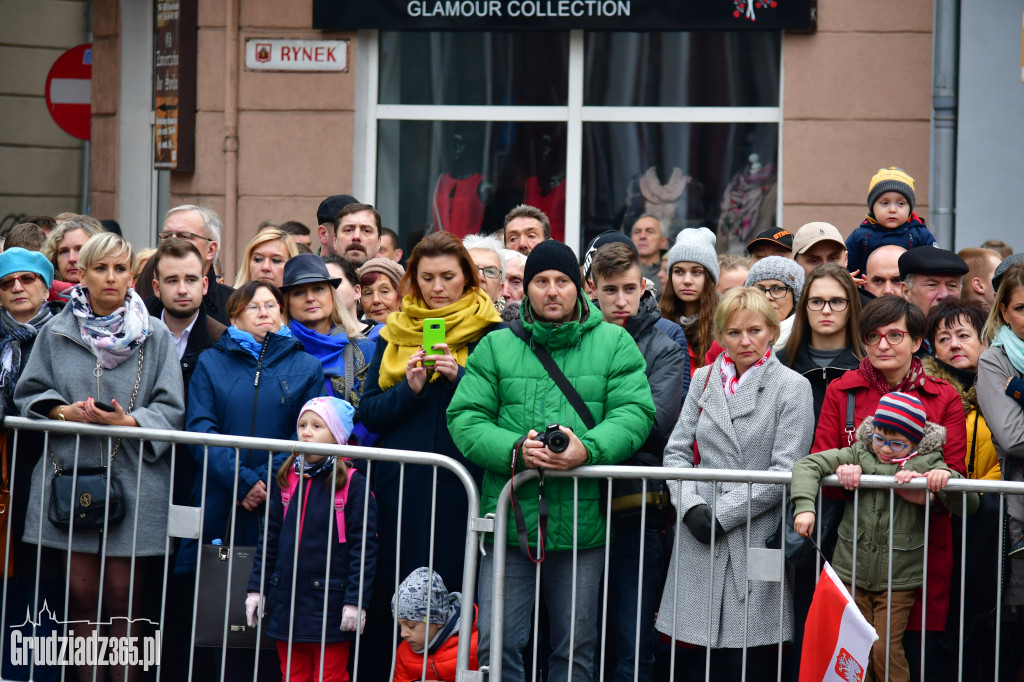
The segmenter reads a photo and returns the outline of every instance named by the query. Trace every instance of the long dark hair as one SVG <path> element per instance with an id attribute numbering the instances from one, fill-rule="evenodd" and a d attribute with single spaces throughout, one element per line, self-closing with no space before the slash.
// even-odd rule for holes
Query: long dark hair
<path id="1" fill-rule="evenodd" d="M 795 313 L 795 317 L 790 336 L 785 346 L 787 365 L 791 368 L 800 346 L 811 338 L 811 331 L 808 316 L 807 302 L 812 284 L 819 279 L 831 278 L 842 286 L 849 302 L 847 308 L 848 314 L 845 329 L 845 346 L 859 359 L 864 358 L 864 349 L 860 331 L 861 304 L 856 285 L 852 277 L 846 269 L 833 263 L 825 263 L 815 268 L 806 278 Z"/>
<path id="2" fill-rule="evenodd" d="M 714 314 L 719 302 L 716 284 L 705 267 L 704 272 L 704 285 L 698 303 L 699 311 L 695 334 L 685 329 L 687 340 L 695 355 L 696 366 L 701 367 L 705 365 L 704 358 L 714 340 L 713 329 Z M 675 294 L 670 267 L 668 274 L 668 280 L 659 301 L 659 309 L 663 318 L 679 324 L 681 318 L 685 316 L 685 303 Z"/>

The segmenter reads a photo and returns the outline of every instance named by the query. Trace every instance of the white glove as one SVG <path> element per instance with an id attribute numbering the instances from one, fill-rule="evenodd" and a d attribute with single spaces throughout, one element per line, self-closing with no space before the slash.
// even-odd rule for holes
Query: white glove
<path id="1" fill-rule="evenodd" d="M 358 631 L 361 635 L 365 627 L 366 617 L 366 610 L 360 609 L 353 605 L 344 605 L 343 610 L 342 619 L 340 629 L 342 631 L 356 631 L 358 626 Z"/>
<path id="2" fill-rule="evenodd" d="M 264 615 L 265 600 L 259 592 L 248 592 L 245 602 L 247 623 L 249 627 L 256 627 L 259 621 Z"/>

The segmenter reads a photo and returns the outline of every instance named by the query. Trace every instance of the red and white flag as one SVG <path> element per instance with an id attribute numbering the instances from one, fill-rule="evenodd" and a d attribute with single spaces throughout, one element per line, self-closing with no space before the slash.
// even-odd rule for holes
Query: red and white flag
<path id="1" fill-rule="evenodd" d="M 878 638 L 877 633 L 860 612 L 851 596 L 829 563 L 826 562 L 815 591 L 806 622 L 802 649 L 799 682 L 859 682 L 864 679 L 869 665 L 869 653 L 872 645 Z"/>

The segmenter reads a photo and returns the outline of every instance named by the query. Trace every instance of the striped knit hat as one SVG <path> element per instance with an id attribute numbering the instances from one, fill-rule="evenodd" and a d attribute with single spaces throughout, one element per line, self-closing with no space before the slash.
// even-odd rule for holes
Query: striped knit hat
<path id="1" fill-rule="evenodd" d="M 914 443 L 919 443 L 922 439 L 926 421 L 926 413 L 923 405 L 919 399 L 906 393 L 898 392 L 890 392 L 881 398 L 874 414 L 874 426 L 894 431 L 904 435 Z"/>
<path id="2" fill-rule="evenodd" d="M 912 213 L 916 202 L 914 179 L 908 173 L 901 168 L 895 166 L 880 169 L 870 180 L 867 204 L 869 214 L 873 219 L 873 205 L 883 193 L 890 191 L 896 191 L 906 197 Z"/>

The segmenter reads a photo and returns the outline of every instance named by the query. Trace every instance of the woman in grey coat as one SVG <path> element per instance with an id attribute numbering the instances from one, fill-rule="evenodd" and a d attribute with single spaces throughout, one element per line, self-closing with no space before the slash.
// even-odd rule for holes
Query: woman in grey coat
<path id="1" fill-rule="evenodd" d="M 71 291 L 71 302 L 42 328 L 15 391 L 15 403 L 24 417 L 159 429 L 181 429 L 185 421 L 181 373 L 172 335 L 160 321 L 150 317 L 140 297 L 129 287 L 133 254 L 131 245 L 116 234 L 106 233 L 91 238 L 81 250 L 82 283 Z M 168 443 L 147 442 L 141 454 L 139 441 L 81 437 L 78 455 L 78 468 L 94 468 L 108 465 L 108 447 L 114 451 L 109 464 L 111 479 L 121 483 L 125 512 L 123 521 L 109 524 L 106 531 L 73 527 L 70 541 L 67 529 L 52 524 L 48 517 L 52 481 L 57 468 L 69 476 L 75 468 L 76 436 L 51 434 L 48 448 L 34 468 L 24 541 L 70 551 L 70 620 L 96 620 L 101 565 L 104 571 L 103 596 L 107 616 L 127 615 L 129 588 L 133 581 L 136 600 L 143 592 L 141 562 L 136 562 L 134 577 L 131 572 L 131 556 L 161 555 L 165 552 L 169 481 Z M 110 635 L 117 635 L 115 620 Z"/>
<path id="2" fill-rule="evenodd" d="M 676 640 L 711 649 L 711 679 L 739 679 L 743 661 L 743 646 L 747 646 L 747 679 L 775 679 L 778 644 L 792 638 L 792 577 L 779 551 L 765 550 L 767 539 L 780 529 L 782 485 L 679 481 L 668 484 L 680 522 L 656 625 L 657 629 Z M 779 332 L 779 317 L 760 290 L 743 287 L 725 293 L 714 316 L 714 336 L 726 350 L 714 363 L 696 371 L 678 422 L 665 450 L 664 466 L 721 469 L 790 472 L 795 462 L 809 453 L 814 423 L 812 390 L 807 380 L 780 363 L 771 348 Z M 748 579 L 748 560 L 778 576 L 766 580 Z M 692 662 L 698 677 L 704 677 L 704 649 L 700 649 Z M 710 551 L 714 533 L 714 556 Z M 693 447 L 696 439 L 699 461 Z"/>
<path id="3" fill-rule="evenodd" d="M 990 345 L 981 355 L 978 362 L 977 385 L 977 396 L 980 409 L 991 431 L 996 452 L 999 457 L 1003 481 L 1024 482 L 1024 378 L 1024 265 L 1013 265 L 1002 277 L 983 335 Z M 1007 605 L 1016 606 L 1024 605 L 1024 560 L 1006 563 L 1009 574 L 1004 600 Z M 1015 544 L 1021 538 L 1024 515 L 1024 499 L 1018 495 L 1008 495 L 1006 499 L 1010 542 Z"/>

